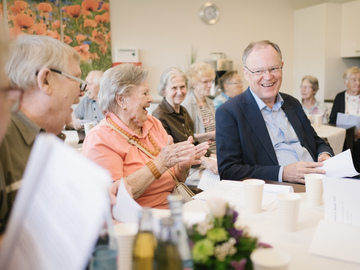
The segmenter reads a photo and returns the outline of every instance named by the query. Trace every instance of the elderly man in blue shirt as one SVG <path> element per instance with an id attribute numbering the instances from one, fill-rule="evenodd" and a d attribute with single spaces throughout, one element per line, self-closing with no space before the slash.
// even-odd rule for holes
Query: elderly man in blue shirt
<path id="1" fill-rule="evenodd" d="M 97 103 L 97 99 L 100 88 L 100 80 L 103 75 L 103 71 L 98 70 L 94 70 L 89 72 L 86 78 L 87 86 L 86 90 L 88 95 L 84 97 L 75 109 L 73 114 L 76 118 L 72 120 L 72 126 L 76 129 L 82 129 L 82 124 L 79 120 L 87 120 L 93 123 L 94 126 L 98 124 L 104 117 L 104 116 Z M 67 126 L 71 127 L 71 124 Z"/>
<path id="2" fill-rule="evenodd" d="M 245 77 L 249 84 L 249 88 L 243 93 L 229 100 L 216 111 L 216 133 L 218 166 L 221 179 L 238 180 L 247 177 L 269 180 L 304 183 L 304 174 L 313 173 L 326 174 L 321 168 L 324 161 L 333 155 L 333 150 L 317 135 L 303 110 L 299 101 L 292 96 L 279 92 L 282 81 L 282 70 L 283 66 L 281 50 L 278 45 L 266 40 L 250 43 L 243 53 L 243 69 Z"/>

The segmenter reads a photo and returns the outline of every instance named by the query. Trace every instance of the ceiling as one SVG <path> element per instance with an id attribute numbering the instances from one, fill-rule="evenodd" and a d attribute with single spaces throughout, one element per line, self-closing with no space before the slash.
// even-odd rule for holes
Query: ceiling
<path id="1" fill-rule="evenodd" d="M 353 1 L 355 0 L 293 0 L 294 4 L 294 8 L 297 9 L 304 8 L 306 7 L 315 5 L 325 3 L 344 3 Z"/>

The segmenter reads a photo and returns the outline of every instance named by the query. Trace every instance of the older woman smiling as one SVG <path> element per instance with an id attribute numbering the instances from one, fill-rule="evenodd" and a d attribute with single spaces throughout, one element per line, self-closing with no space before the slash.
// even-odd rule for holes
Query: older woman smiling
<path id="1" fill-rule="evenodd" d="M 190 91 L 181 105 L 186 108 L 194 122 L 194 126 L 195 138 L 200 141 L 209 140 L 210 142 L 210 148 L 213 153 L 216 153 L 215 134 L 215 111 L 213 101 L 209 98 L 211 89 L 213 85 L 215 77 L 215 71 L 208 63 L 196 63 L 191 65 L 186 74 L 188 81 L 188 87 Z"/>
<path id="2" fill-rule="evenodd" d="M 123 177 L 125 182 L 130 185 L 134 198 L 142 206 L 148 206 L 158 208 L 168 208 L 167 196 L 172 192 L 175 185 L 174 179 L 168 170 L 180 181 L 186 180 L 191 165 L 200 164 L 200 159 L 206 152 L 208 145 L 203 143 L 195 147 L 192 143 L 192 137 L 183 142 L 174 144 L 172 137 L 168 136 L 160 121 L 148 114 L 147 109 L 152 101 L 148 84 L 146 80 L 147 74 L 142 68 L 129 64 L 124 64 L 112 68 L 106 71 L 101 81 L 98 99 L 99 105 L 106 117 L 101 123 L 90 131 L 85 140 L 83 148 L 83 154 L 110 171 L 115 182 Z M 153 159 L 140 148 L 144 149 L 152 155 Z M 141 147 L 134 145 L 133 141 L 137 142 Z"/>
<path id="3" fill-rule="evenodd" d="M 158 94 L 165 97 L 156 109 L 154 110 L 153 115 L 160 120 L 168 134 L 172 136 L 175 142 L 180 142 L 188 140 L 189 136 L 194 137 L 194 123 L 189 114 L 186 108 L 180 105 L 185 99 L 187 92 L 187 88 L 186 86 L 187 82 L 185 74 L 180 69 L 171 66 L 162 73 L 158 87 Z M 218 174 L 217 165 L 216 161 L 205 156 L 201 158 L 201 164 L 207 169 L 216 174 Z"/>

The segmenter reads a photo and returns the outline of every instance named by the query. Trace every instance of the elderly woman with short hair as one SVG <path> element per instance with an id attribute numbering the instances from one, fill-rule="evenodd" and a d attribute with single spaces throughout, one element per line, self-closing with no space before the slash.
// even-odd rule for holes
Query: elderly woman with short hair
<path id="1" fill-rule="evenodd" d="M 219 88 L 221 92 L 218 96 L 217 95 L 213 101 L 215 109 L 215 110 L 231 98 L 243 92 L 242 83 L 241 77 L 239 76 L 237 71 L 235 70 L 230 70 L 232 71 L 228 71 L 223 75 L 219 78 L 218 83 Z"/>
<path id="2" fill-rule="evenodd" d="M 160 120 L 168 134 L 172 136 L 175 142 L 187 141 L 190 136 L 194 137 L 194 123 L 185 107 L 180 105 L 185 99 L 187 92 L 187 86 L 186 88 L 187 80 L 185 74 L 179 69 L 171 66 L 162 73 L 158 87 L 158 94 L 164 97 L 162 101 L 154 111 L 152 114 Z M 218 174 L 217 165 L 216 161 L 205 156 L 201 158 L 201 164 L 207 169 L 216 174 Z M 194 144 L 198 144 L 197 140 Z"/>
<path id="3" fill-rule="evenodd" d="M 200 163 L 200 157 L 206 153 L 208 145 L 202 144 L 195 147 L 192 143 L 192 137 L 183 142 L 174 144 L 172 138 L 167 134 L 160 121 L 148 114 L 147 109 L 152 101 L 148 84 L 146 80 L 147 73 L 143 68 L 130 64 L 123 64 L 111 68 L 105 72 L 101 80 L 98 98 L 99 105 L 105 116 L 98 126 L 94 127 L 86 137 L 82 151 L 84 155 L 110 171 L 115 182 L 122 178 L 130 185 L 134 198 L 142 206 L 147 206 L 157 208 L 168 208 L 167 196 L 172 192 L 175 184 L 172 174 L 180 181 L 185 181 L 188 175 L 190 166 Z M 154 159 L 149 156 L 146 152 L 150 153 Z M 141 147 L 135 146 L 134 141 Z"/>
<path id="4" fill-rule="evenodd" d="M 303 77 L 301 83 L 300 87 L 302 99 L 301 101 L 304 112 L 309 116 L 320 114 L 322 115 L 322 123 L 324 124 L 328 122 L 328 117 L 329 115 L 327 106 L 322 102 L 318 101 L 315 97 L 315 96 L 319 89 L 319 85 L 318 80 L 317 78 L 313 76 L 308 75 Z"/>
<path id="5" fill-rule="evenodd" d="M 208 63 L 196 63 L 191 65 L 186 74 L 188 81 L 188 86 L 189 92 L 182 104 L 186 108 L 194 122 L 194 126 L 195 138 L 200 141 L 209 140 L 210 142 L 210 148 L 213 153 L 216 153 L 215 134 L 215 109 L 212 100 L 209 98 L 211 89 L 213 85 L 215 77 L 215 71 Z"/>
<path id="6" fill-rule="evenodd" d="M 336 95 L 331 112 L 330 117 L 329 123 L 336 124 L 337 116 L 337 112 L 341 113 L 359 116 L 360 118 L 360 67 L 354 66 L 347 69 L 346 70 L 343 75 L 344 83 L 348 89 L 341 92 Z M 354 165 L 357 171 L 360 171 L 360 129 L 355 134 L 355 141 L 353 146 L 353 150 L 352 154 Z"/>

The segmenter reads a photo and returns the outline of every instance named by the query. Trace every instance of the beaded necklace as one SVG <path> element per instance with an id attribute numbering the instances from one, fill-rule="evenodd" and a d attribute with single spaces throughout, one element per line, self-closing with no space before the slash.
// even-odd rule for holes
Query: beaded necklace
<path id="1" fill-rule="evenodd" d="M 131 135 L 120 127 L 108 116 L 106 118 L 109 122 L 111 124 L 119 131 L 124 134 L 131 140 L 135 141 L 136 142 L 154 156 L 156 156 L 159 154 L 160 150 L 156 143 L 153 139 L 150 134 L 150 131 L 148 134 L 149 139 L 155 150 L 153 151 L 149 149 L 141 143 L 139 139 L 138 139 L 134 136 Z"/>

